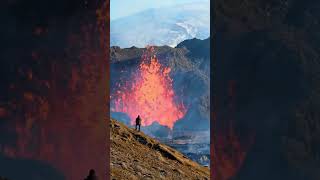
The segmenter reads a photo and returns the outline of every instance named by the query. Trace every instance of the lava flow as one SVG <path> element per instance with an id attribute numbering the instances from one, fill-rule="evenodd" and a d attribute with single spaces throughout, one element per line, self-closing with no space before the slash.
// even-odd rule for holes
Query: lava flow
<path id="1" fill-rule="evenodd" d="M 154 122 L 158 122 L 160 125 L 167 126 L 172 129 L 176 121 L 182 118 L 185 114 L 185 109 L 183 103 L 177 103 L 175 93 L 172 85 L 173 81 L 169 74 L 171 70 L 169 67 L 164 67 L 158 60 L 154 53 L 154 47 L 147 47 L 146 50 L 142 56 L 142 60 L 137 71 L 132 77 L 132 81 L 125 86 L 120 86 L 119 88 L 111 98 L 114 103 L 114 107 L 111 111 L 119 112 L 123 112 L 129 115 L 132 125 L 139 114 L 142 118 L 142 125 L 146 126 L 150 125 Z"/>

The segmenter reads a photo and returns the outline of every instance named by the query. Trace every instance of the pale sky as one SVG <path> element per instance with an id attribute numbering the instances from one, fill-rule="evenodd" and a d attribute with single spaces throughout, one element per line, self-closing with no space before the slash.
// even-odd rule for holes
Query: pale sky
<path id="1" fill-rule="evenodd" d="M 115 20 L 115 19 L 131 15 L 151 8 L 158 8 L 166 6 L 170 6 L 179 4 L 183 4 L 195 2 L 208 2 L 208 5 L 210 5 L 210 0 L 110 0 L 110 18 L 111 20 Z"/>

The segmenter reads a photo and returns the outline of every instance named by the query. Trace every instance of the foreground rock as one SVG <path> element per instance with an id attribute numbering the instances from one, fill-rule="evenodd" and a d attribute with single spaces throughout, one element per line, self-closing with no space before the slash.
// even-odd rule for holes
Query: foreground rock
<path id="1" fill-rule="evenodd" d="M 111 139 L 111 179 L 188 179 L 209 179 L 210 174 L 209 169 L 198 164 L 192 161 L 179 152 L 149 137 L 142 132 L 137 132 L 133 129 L 127 127 L 123 124 L 115 120 L 111 119 L 110 127 Z"/>

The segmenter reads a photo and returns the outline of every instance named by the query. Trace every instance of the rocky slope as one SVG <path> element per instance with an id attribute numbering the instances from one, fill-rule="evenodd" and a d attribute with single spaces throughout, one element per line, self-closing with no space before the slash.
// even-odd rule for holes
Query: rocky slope
<path id="1" fill-rule="evenodd" d="M 110 126 L 111 161 L 111 178 L 115 180 L 128 179 L 176 179 L 209 179 L 209 169 L 198 164 L 188 159 L 181 153 L 147 136 L 143 133 L 127 127 L 123 124 L 115 120 L 111 119 Z"/>

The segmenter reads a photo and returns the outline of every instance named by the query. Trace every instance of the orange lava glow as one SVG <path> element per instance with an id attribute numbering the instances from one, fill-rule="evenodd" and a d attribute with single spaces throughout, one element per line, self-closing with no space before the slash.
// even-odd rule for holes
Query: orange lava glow
<path id="1" fill-rule="evenodd" d="M 172 129 L 176 121 L 180 119 L 184 116 L 186 111 L 184 107 L 183 103 L 176 103 L 176 96 L 172 85 L 173 81 L 169 74 L 171 70 L 169 67 L 164 67 L 158 60 L 154 52 L 154 48 L 148 46 L 144 53 L 138 70 L 132 78 L 132 83 L 129 85 L 119 87 L 114 96 L 111 96 L 111 100 L 114 101 L 114 107 L 111 111 L 119 112 L 123 112 L 129 115 L 132 124 L 135 124 L 135 119 L 139 114 L 142 119 L 142 125 L 145 126 L 151 125 L 154 121 L 164 126 L 167 126 Z"/>

